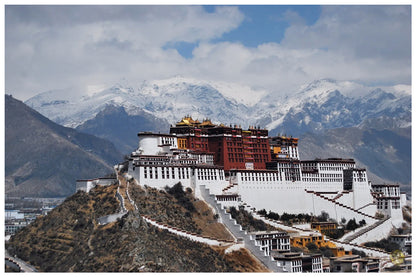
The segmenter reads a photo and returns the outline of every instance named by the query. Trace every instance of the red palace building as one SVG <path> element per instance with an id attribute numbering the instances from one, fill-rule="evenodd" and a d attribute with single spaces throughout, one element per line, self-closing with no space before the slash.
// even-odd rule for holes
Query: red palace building
<path id="1" fill-rule="evenodd" d="M 170 134 L 176 134 L 178 141 L 178 148 L 211 153 L 214 153 L 214 163 L 224 167 L 224 170 L 237 169 L 266 169 L 266 163 L 271 161 L 271 154 L 268 134 L 268 130 L 252 127 L 250 126 L 248 130 L 243 130 L 240 125 L 226 126 L 222 124 L 218 125 L 213 124 L 208 118 L 201 122 L 194 120 L 188 115 L 175 125 L 170 127 Z"/>

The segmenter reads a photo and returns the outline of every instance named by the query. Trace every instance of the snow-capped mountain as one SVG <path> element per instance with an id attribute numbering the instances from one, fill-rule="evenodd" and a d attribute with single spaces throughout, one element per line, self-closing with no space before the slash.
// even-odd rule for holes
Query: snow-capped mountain
<path id="1" fill-rule="evenodd" d="M 405 125 L 410 123 L 411 99 L 409 87 L 391 87 L 382 89 L 367 87 L 351 82 L 338 82 L 326 79 L 315 81 L 285 101 L 286 105 L 277 105 L 276 108 L 271 110 L 269 118 L 265 117 L 262 122 L 273 134 L 282 133 L 298 136 L 306 132 L 318 132 L 333 128 L 357 126 L 367 119 L 385 116 L 406 122 Z"/>
<path id="2" fill-rule="evenodd" d="M 215 122 L 229 124 L 241 124 L 245 129 L 249 125 L 256 125 L 268 128 L 272 134 L 285 133 L 297 136 L 308 131 L 317 132 L 331 128 L 355 126 L 361 124 L 365 119 L 382 116 L 399 118 L 403 121 L 410 123 L 410 86 L 401 86 L 382 88 L 367 87 L 353 82 L 341 82 L 327 79 L 315 81 L 299 89 L 297 93 L 284 97 L 274 93 L 253 89 L 239 85 L 197 80 L 177 76 L 171 79 L 147 81 L 134 86 L 125 80 L 108 88 L 100 89 L 86 89 L 74 88 L 66 90 L 44 92 L 26 101 L 28 105 L 54 121 L 60 124 L 70 127 L 76 127 L 93 118 L 109 105 L 124 108 L 127 113 L 132 116 L 145 113 L 164 120 L 172 124 L 189 114 L 198 119 L 209 118 Z"/>
<path id="3" fill-rule="evenodd" d="M 279 134 L 300 137 L 304 142 L 302 151 L 307 158 L 335 156 L 353 157 L 381 179 L 409 183 L 410 172 L 406 166 L 410 160 L 410 139 L 408 135 L 411 125 L 411 93 L 410 86 L 398 86 L 378 88 L 365 86 L 352 82 L 341 82 L 327 79 L 315 81 L 300 88 L 295 94 L 283 96 L 276 93 L 257 90 L 237 85 L 196 80 L 177 76 L 171 79 L 148 81 L 134 85 L 125 79 L 110 87 L 99 86 L 52 91 L 42 93 L 26 101 L 28 105 L 55 122 L 109 140 L 114 143 L 120 152 L 127 154 L 137 147 L 137 133 L 141 131 L 169 132 L 169 125 L 178 122 L 184 115 L 191 115 L 196 119 L 210 118 L 214 123 L 237 124 L 245 128 L 251 125 L 268 128 L 270 136 Z M 390 158 L 391 164 L 381 164 L 380 159 L 383 155 Z M 401 180 L 396 176 L 406 176 Z M 389 149 L 389 153 L 384 153 L 385 149 Z"/>
<path id="4" fill-rule="evenodd" d="M 179 77 L 169 79 L 153 81 L 146 81 L 136 86 L 128 84 L 125 80 L 111 87 L 98 91 L 89 91 L 85 88 L 73 88 L 65 90 L 49 91 L 29 99 L 26 104 L 58 123 L 70 127 L 75 127 L 94 117 L 108 105 L 123 106 L 129 115 L 136 115 L 139 109 L 159 118 L 165 119 L 172 124 L 185 115 L 189 114 L 197 118 L 202 119 L 207 117 L 219 122 L 229 123 L 246 122 L 248 115 L 253 113 L 250 110 L 261 98 L 266 92 L 258 91 L 243 86 L 217 82 L 209 82 Z"/>

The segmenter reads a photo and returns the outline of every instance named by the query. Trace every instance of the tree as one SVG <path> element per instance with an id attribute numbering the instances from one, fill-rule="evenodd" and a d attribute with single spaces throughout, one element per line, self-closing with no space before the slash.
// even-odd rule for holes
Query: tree
<path id="1" fill-rule="evenodd" d="M 334 256 L 334 254 L 330 248 L 326 246 L 324 247 L 320 247 L 319 249 L 324 257 L 325 257 L 329 258 Z"/>
<path id="2" fill-rule="evenodd" d="M 323 222 L 327 222 L 329 219 L 329 214 L 327 212 L 323 211 L 322 211 L 320 215 L 317 218 L 318 221 Z"/>
<path id="3" fill-rule="evenodd" d="M 358 228 L 360 226 L 356 223 L 355 219 L 350 219 L 347 224 L 346 226 L 346 230 L 354 230 Z"/>
<path id="4" fill-rule="evenodd" d="M 267 216 L 267 217 L 275 220 L 279 220 L 279 218 L 280 218 L 278 213 L 275 213 L 271 211 L 270 210 Z"/>
<path id="5" fill-rule="evenodd" d="M 191 201 L 186 195 L 183 189 L 181 182 L 179 182 L 176 184 L 171 188 L 167 186 L 166 185 L 165 189 L 168 193 L 175 197 L 179 204 L 181 205 L 190 212 L 193 212 L 197 210 Z"/>
<path id="6" fill-rule="evenodd" d="M 314 243 L 313 242 L 308 242 L 310 243 L 306 244 L 306 248 L 307 246 L 308 250 L 312 252 L 318 250 L 318 246 Z"/>
<path id="7" fill-rule="evenodd" d="M 266 216 L 267 214 L 266 210 L 264 209 L 260 210 L 257 212 L 257 213 L 263 216 Z"/>
<path id="8" fill-rule="evenodd" d="M 361 257 L 367 257 L 366 253 L 364 251 L 358 250 L 354 248 L 352 250 L 352 254 L 355 255 L 359 255 Z"/>

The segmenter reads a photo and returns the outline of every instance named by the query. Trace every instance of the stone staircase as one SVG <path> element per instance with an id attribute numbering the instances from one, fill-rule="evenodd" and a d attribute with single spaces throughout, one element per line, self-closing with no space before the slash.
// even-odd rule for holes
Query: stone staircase
<path id="1" fill-rule="evenodd" d="M 370 231 L 379 226 L 385 222 L 390 219 L 390 216 L 387 217 L 381 220 L 376 221 L 375 223 L 360 230 L 342 240 L 344 242 L 348 242 L 348 243 L 354 240 L 364 234 Z"/>
<path id="2" fill-rule="evenodd" d="M 231 184 L 226 187 L 223 189 L 222 190 L 223 193 L 226 193 L 229 189 L 234 188 L 232 187 L 239 185 L 236 183 L 232 184 Z"/>
<path id="3" fill-rule="evenodd" d="M 212 237 L 206 236 L 202 236 L 198 234 L 189 232 L 163 223 L 158 222 L 150 217 L 145 215 L 141 215 L 142 218 L 148 223 L 156 227 L 169 231 L 169 232 L 180 236 L 188 239 L 194 241 L 210 245 L 217 246 L 231 245 L 235 244 L 235 242 L 231 240 L 219 240 Z"/>
<path id="4" fill-rule="evenodd" d="M 343 191 L 337 195 L 332 199 L 335 200 L 336 200 L 343 196 L 345 194 L 347 194 L 351 192 L 349 191 Z"/>
<path id="5" fill-rule="evenodd" d="M 247 232 L 243 229 L 241 225 L 237 224 L 237 223 L 225 209 L 222 209 L 221 205 L 215 201 L 215 195 L 211 194 L 208 188 L 201 184 L 201 194 L 204 200 L 215 209 L 221 221 L 233 235 L 239 241 L 243 241 L 246 249 L 247 249 L 272 272 L 282 272 L 277 266 L 277 262 L 272 259 L 272 257 L 265 255 L 264 251 L 260 250 L 260 247 L 255 245 L 255 241 L 251 239 Z"/>
<path id="6" fill-rule="evenodd" d="M 369 215 L 358 210 L 350 207 L 335 200 L 327 197 L 317 192 L 313 191 L 312 191 L 305 189 L 306 192 L 309 193 L 313 194 L 321 198 L 333 203 L 338 206 L 341 207 L 348 209 L 355 212 L 356 213 L 364 216 L 369 218 L 376 219 L 377 219 L 376 217 Z"/>
<path id="7" fill-rule="evenodd" d="M 380 249 L 356 244 L 350 242 L 353 240 L 382 224 L 390 218 L 385 218 L 387 219 L 377 221 L 377 222 L 369 226 L 364 230 L 358 234 L 358 232 L 351 240 L 347 241 L 343 241 L 330 238 L 325 236 L 325 240 L 331 241 L 332 242 L 339 246 L 350 246 L 350 248 L 354 248 L 365 252 L 368 254 L 377 254 L 381 256 L 385 256 L 389 254 L 385 251 Z M 316 231 L 303 229 L 295 226 L 291 226 L 283 223 L 283 222 L 276 220 L 267 218 L 262 215 L 257 213 L 256 210 L 245 203 L 242 203 L 245 209 L 252 212 L 254 218 L 262 220 L 266 223 L 272 226 L 286 230 L 294 231 L 307 232 L 314 232 Z"/>

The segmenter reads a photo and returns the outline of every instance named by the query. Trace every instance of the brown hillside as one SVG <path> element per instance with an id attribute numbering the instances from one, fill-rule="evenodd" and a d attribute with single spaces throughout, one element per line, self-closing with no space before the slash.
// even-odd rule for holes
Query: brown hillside
<path id="1" fill-rule="evenodd" d="M 245 271 L 265 271 L 264 267 L 243 250 L 236 251 L 226 254 L 220 248 L 215 249 L 204 244 L 193 242 L 152 226 L 143 221 L 137 212 L 130 212 L 120 220 L 103 226 L 97 224 L 97 218 L 103 215 L 118 212 L 119 208 L 119 203 L 114 197 L 117 185 L 107 187 L 98 187 L 88 194 L 80 191 L 70 197 L 61 205 L 44 217 L 38 218 L 34 223 L 18 232 L 10 241 L 6 247 L 11 255 L 16 255 L 44 272 L 140 272 L 144 271 L 157 272 L 222 272 Z M 191 217 L 185 216 L 187 210 L 180 205 L 175 197 L 167 193 L 148 188 L 146 189 L 136 186 L 133 190 L 140 195 L 141 206 L 153 211 L 150 215 L 159 215 L 158 219 L 167 218 L 174 214 L 172 223 L 179 225 L 180 221 L 185 222 L 181 225 L 185 230 L 189 227 L 202 233 L 204 228 L 203 218 L 212 218 L 212 222 L 207 224 L 215 227 L 207 227 L 214 236 L 218 223 L 214 222 L 213 215 L 207 212 L 208 208 L 198 201 L 194 201 L 195 211 L 191 213 Z M 200 219 L 194 218 L 192 214 L 201 214 Z M 218 237 L 225 235 L 221 233 Z"/>
<path id="2" fill-rule="evenodd" d="M 191 191 L 184 192 L 184 196 L 186 202 L 182 199 L 178 200 L 172 195 L 162 190 L 158 190 L 147 186 L 143 187 L 132 184 L 129 184 L 129 190 L 132 198 L 136 203 L 141 214 L 144 214 L 157 221 L 180 229 L 199 234 L 203 236 L 210 236 L 217 239 L 229 240 L 233 240 L 232 236 L 223 225 L 217 222 L 214 215 L 209 207 L 204 201 L 199 200 L 194 197 Z M 194 209 L 187 207 L 192 205 Z"/>

